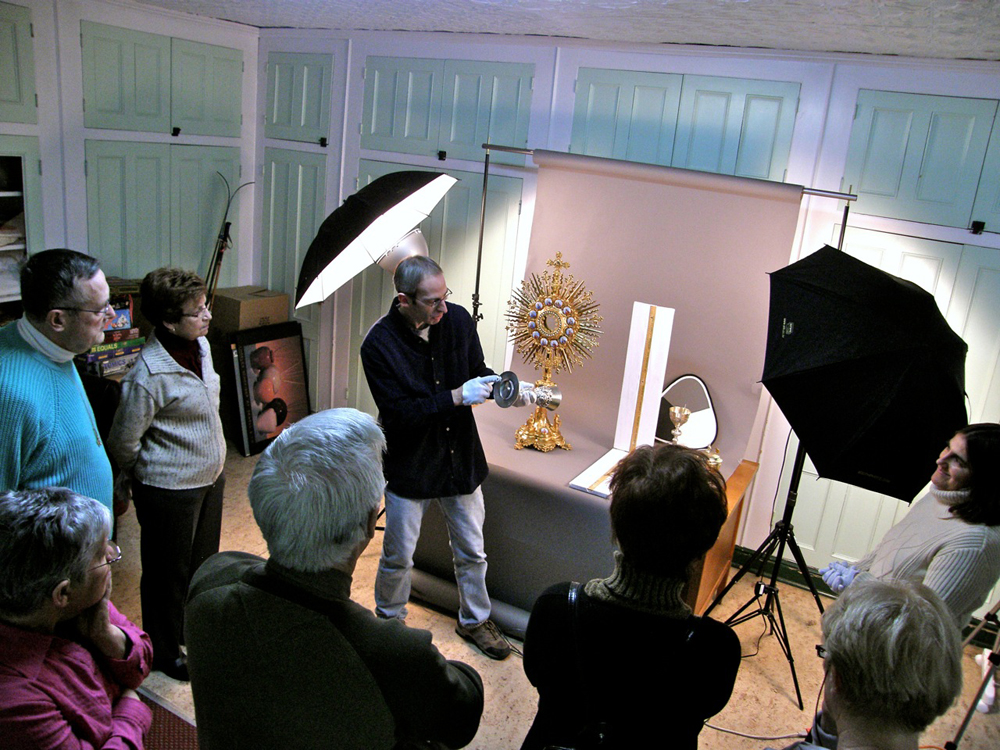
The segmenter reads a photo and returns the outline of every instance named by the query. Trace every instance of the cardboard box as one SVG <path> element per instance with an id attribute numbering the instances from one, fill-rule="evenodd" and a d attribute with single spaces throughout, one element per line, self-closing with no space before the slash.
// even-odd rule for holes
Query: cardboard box
<path id="1" fill-rule="evenodd" d="M 215 334 L 228 334 L 234 332 L 287 321 L 289 317 L 289 299 L 287 294 L 269 290 L 263 286 L 246 286 L 217 289 L 212 310 L 211 332 Z"/>

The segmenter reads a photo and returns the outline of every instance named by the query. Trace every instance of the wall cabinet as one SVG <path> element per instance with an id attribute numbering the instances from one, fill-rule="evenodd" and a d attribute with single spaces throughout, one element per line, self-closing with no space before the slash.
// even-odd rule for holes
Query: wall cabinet
<path id="1" fill-rule="evenodd" d="M 570 151 L 574 153 L 662 165 L 671 165 L 683 76 L 642 72 L 581 68 L 578 73 Z"/>
<path id="2" fill-rule="evenodd" d="M 34 71 L 31 9 L 22 6 L 0 2 L 0 121 L 37 124 L 37 103 Z"/>
<path id="3" fill-rule="evenodd" d="M 267 138 L 325 144 L 329 137 L 330 124 L 331 84 L 333 67 L 332 56 L 327 54 L 308 54 L 271 52 L 268 56 L 266 68 L 267 84 L 267 97 L 264 118 L 264 131 Z"/>
<path id="4" fill-rule="evenodd" d="M 228 198 L 222 174 L 234 191 L 238 185 L 240 161 L 238 148 L 88 140 L 85 144 L 86 161 L 88 244 L 93 254 L 100 258 L 106 274 L 138 279 L 156 268 L 169 265 L 192 269 L 204 278 L 208 270 Z M 221 268 L 220 286 L 235 285 L 237 277 L 235 257 Z M 232 236 L 237 236 L 238 202 L 234 202 L 228 218 L 234 225 Z"/>
<path id="5" fill-rule="evenodd" d="M 799 93 L 798 83 L 587 68 L 580 68 L 578 75 L 570 152 L 763 179 L 782 181 L 787 164 Z"/>
<path id="6" fill-rule="evenodd" d="M 478 161 L 484 160 L 483 142 L 526 149 L 534 65 L 527 64 L 377 57 L 369 57 L 366 62 L 363 118 L 361 132 L 361 148 L 433 156 L 442 152 L 450 158 Z M 499 163 L 524 164 L 524 155 L 496 152 L 490 158 Z"/>
<path id="7" fill-rule="evenodd" d="M 933 96 L 861 89 L 858 96 L 842 187 L 859 195 L 854 209 L 863 213 L 955 227 L 965 227 L 978 218 L 973 212 L 973 206 L 984 212 L 983 221 L 989 218 L 988 196 L 976 204 L 976 196 L 998 105 L 996 100 Z M 983 195 L 989 191 L 1000 192 L 1000 176 L 984 174 Z M 995 222 L 1000 209 L 994 194 L 992 231 L 1000 231 Z M 991 158 L 1000 161 L 998 145 Z"/>
<path id="8" fill-rule="evenodd" d="M 683 82 L 672 166 L 751 178 L 783 181 L 789 155 L 800 87 L 798 83 L 723 78 L 685 75 Z"/>
<path id="9" fill-rule="evenodd" d="M 20 299 L 19 264 L 29 252 L 34 253 L 45 249 L 42 216 L 41 165 L 37 138 L 26 136 L 0 136 L 0 303 Z"/>
<path id="10" fill-rule="evenodd" d="M 268 289 L 286 292 L 294 305 L 298 275 L 302 262 L 326 215 L 326 154 L 307 153 L 288 149 L 265 148 L 262 182 L 263 207 L 261 237 L 263 283 Z M 311 305 L 293 312 L 293 318 L 301 323 L 310 393 L 319 394 L 318 381 L 321 364 L 319 360 L 320 343 L 320 305 Z"/>
<path id="11" fill-rule="evenodd" d="M 241 129 L 243 59 L 239 50 L 83 21 L 81 26 L 85 127 L 165 133 L 178 129 L 183 134 L 239 137 Z"/>

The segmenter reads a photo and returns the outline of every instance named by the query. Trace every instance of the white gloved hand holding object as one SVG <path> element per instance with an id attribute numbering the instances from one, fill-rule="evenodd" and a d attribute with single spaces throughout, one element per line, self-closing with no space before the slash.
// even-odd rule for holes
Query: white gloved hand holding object
<path id="1" fill-rule="evenodd" d="M 511 405 L 515 407 L 520 407 L 528 405 L 534 405 L 538 399 L 538 395 L 532 384 L 521 381 L 519 384 L 519 393 L 517 397 Z"/>
<path id="2" fill-rule="evenodd" d="M 834 593 L 839 593 L 851 583 L 860 571 L 856 568 L 840 561 L 835 561 L 819 571 L 823 580 Z"/>
<path id="3" fill-rule="evenodd" d="M 493 384 L 501 379 L 499 375 L 489 375 L 471 379 L 463 384 L 461 388 L 461 405 L 468 406 L 482 404 L 492 393 Z"/>

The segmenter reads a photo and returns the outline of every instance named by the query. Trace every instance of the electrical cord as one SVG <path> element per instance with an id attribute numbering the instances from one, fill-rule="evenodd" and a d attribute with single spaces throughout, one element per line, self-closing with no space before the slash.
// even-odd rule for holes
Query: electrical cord
<path id="1" fill-rule="evenodd" d="M 770 736 L 754 735 L 723 727 L 718 726 L 711 724 L 706 719 L 704 726 L 717 731 L 754 740 L 766 741 L 790 739 L 803 739 L 808 737 L 808 733 L 799 733 Z M 821 698 L 826 680 L 826 673 L 824 673 L 824 679 L 817 693 L 813 715 L 815 722 L 815 717 L 818 717 Z"/>

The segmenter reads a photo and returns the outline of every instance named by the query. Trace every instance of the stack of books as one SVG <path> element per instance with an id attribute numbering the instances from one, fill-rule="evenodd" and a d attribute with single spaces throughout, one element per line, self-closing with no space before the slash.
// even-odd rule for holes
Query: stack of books
<path id="1" fill-rule="evenodd" d="M 145 342 L 145 337 L 141 336 L 139 327 L 134 324 L 133 295 L 120 289 L 112 288 L 111 302 L 116 314 L 105 329 L 104 343 L 97 345 L 84 354 L 78 355 L 77 360 L 83 372 L 101 377 L 121 378 L 135 362 Z"/>

